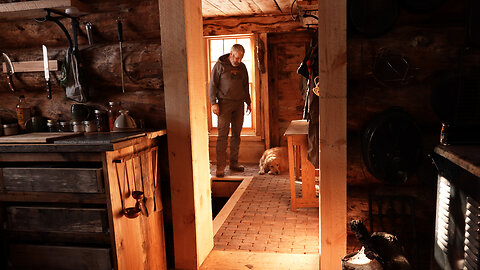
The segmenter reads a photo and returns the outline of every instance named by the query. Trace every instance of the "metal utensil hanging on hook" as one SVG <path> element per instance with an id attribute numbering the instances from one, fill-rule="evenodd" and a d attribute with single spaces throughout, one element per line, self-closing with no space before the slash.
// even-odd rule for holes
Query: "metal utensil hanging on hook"
<path id="1" fill-rule="evenodd" d="M 89 46 L 92 46 L 94 44 L 93 35 L 92 30 L 93 32 L 93 24 L 91 22 L 87 22 L 85 26 L 88 42 Z"/>
<path id="2" fill-rule="evenodd" d="M 81 59 L 79 53 L 77 34 L 79 26 L 78 19 L 67 14 L 53 9 L 45 9 L 46 13 L 47 13 L 45 17 L 35 20 L 39 22 L 53 21 L 59 26 L 64 33 L 68 41 L 69 45 L 61 70 L 62 70 L 62 77 L 59 84 L 65 89 L 66 98 L 73 100 L 77 102 L 84 103 L 88 101 L 88 90 L 85 77 L 81 67 Z M 69 18 L 71 21 L 72 31 L 72 35 L 71 37 L 65 26 L 59 20 L 64 18 Z M 55 17 L 51 16 L 52 13 L 60 16 Z"/>
<path id="3" fill-rule="evenodd" d="M 142 199 L 141 197 L 142 201 L 139 205 L 143 215 L 146 215 L 144 216 L 148 217 L 148 210 L 146 206 L 147 200 L 145 188 L 144 183 L 143 173 L 142 160 L 142 156 L 140 153 L 139 157 L 139 161 L 140 175 L 141 178 L 140 179 L 142 187 L 142 190 L 144 194 L 143 198 Z"/>
<path id="4" fill-rule="evenodd" d="M 124 73 L 123 60 L 123 50 L 122 46 L 123 38 L 123 28 L 121 20 L 117 20 L 117 28 L 119 45 L 120 53 L 120 61 L 121 79 L 122 93 L 125 93 Z"/>
<path id="5" fill-rule="evenodd" d="M 135 207 L 126 207 L 125 204 L 124 193 L 125 195 L 125 182 L 122 189 L 120 178 L 118 172 L 118 168 L 117 164 L 120 163 L 124 165 L 124 170 L 125 172 L 127 167 L 125 159 L 120 160 L 112 160 L 115 165 L 118 187 L 119 188 L 118 192 L 120 196 L 121 204 L 121 210 L 119 214 L 128 218 L 131 219 L 138 217 L 142 211 L 141 208 L 142 201 L 144 196 L 143 192 L 139 191 L 133 191 L 132 196 L 136 201 Z M 128 171 L 124 176 L 124 180 L 126 180 L 128 185 Z M 130 195 L 130 188 L 128 188 L 128 198 Z"/>
<path id="6" fill-rule="evenodd" d="M 48 55 L 47 48 L 44 44 L 42 47 L 43 54 L 44 70 L 44 75 L 46 82 L 47 99 L 51 99 L 52 98 L 51 94 L 50 75 Z"/>
<path id="7" fill-rule="evenodd" d="M 13 78 L 12 78 L 15 72 L 14 67 L 9 57 L 4 53 L 2 53 L 2 57 L 3 57 L 5 63 L 7 80 L 9 87 L 12 92 L 15 92 L 15 90 L 13 82 Z"/>
<path id="8" fill-rule="evenodd" d="M 126 185 L 128 188 L 126 195 L 127 198 L 130 197 L 131 191 L 130 187 L 130 183 L 128 174 L 127 163 L 125 159 L 123 159 L 122 162 L 124 165 L 124 175 L 126 183 Z"/>

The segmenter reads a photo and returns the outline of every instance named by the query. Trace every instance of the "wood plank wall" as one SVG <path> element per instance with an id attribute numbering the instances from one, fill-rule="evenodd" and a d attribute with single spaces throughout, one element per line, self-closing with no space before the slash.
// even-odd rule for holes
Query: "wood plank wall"
<path id="1" fill-rule="evenodd" d="M 301 90 L 302 79 L 300 75 L 296 73 L 297 68 L 304 58 L 307 50 L 310 46 L 310 43 L 315 34 L 313 31 L 302 31 L 300 32 L 274 33 L 268 35 L 268 48 L 269 54 L 268 58 L 269 76 L 270 132 L 272 146 L 287 146 L 287 140 L 283 135 L 292 120 L 301 120 L 303 111 L 304 103 Z"/>
<path id="2" fill-rule="evenodd" d="M 121 101 L 135 119 L 143 119 L 147 128 L 165 128 L 165 117 L 159 23 L 158 16 L 158 1 L 154 0 L 131 1 L 125 0 L 114 1 L 110 0 L 100 1 L 84 0 L 92 9 L 92 13 L 80 18 L 79 42 L 85 73 L 89 84 L 91 99 L 87 104 L 100 108 L 106 108 L 108 101 Z M 14 61 L 42 60 L 42 43 L 48 47 L 50 60 L 63 60 L 68 43 L 60 28 L 52 22 L 37 23 L 32 18 L 10 22 L 0 21 L 0 31 L 2 35 L 0 51 L 5 53 Z M 70 105 L 76 102 L 65 99 L 64 89 L 59 86 L 60 72 L 51 72 L 52 100 L 47 100 L 43 72 L 16 73 L 13 80 L 17 90 L 16 94 L 10 92 L 5 76 L 0 76 L 0 116 L 4 122 L 15 121 L 15 105 L 20 94 L 25 95 L 29 103 L 35 108 L 38 115 L 55 119 L 59 117 L 65 120 L 70 120 Z M 124 34 L 123 51 L 124 57 L 126 94 L 122 94 L 120 74 L 119 49 L 116 20 L 120 18 L 123 23 Z M 88 46 L 85 28 L 86 22 L 92 22 L 94 29 L 94 46 Z M 72 29 L 69 20 L 62 20 L 68 29 Z"/>

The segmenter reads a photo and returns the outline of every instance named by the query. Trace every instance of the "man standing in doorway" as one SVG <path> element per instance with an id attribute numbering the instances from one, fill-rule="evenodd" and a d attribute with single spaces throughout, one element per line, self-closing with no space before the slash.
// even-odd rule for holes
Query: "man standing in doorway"
<path id="1" fill-rule="evenodd" d="M 212 70 L 209 86 L 209 99 L 212 105 L 212 112 L 218 116 L 218 133 L 216 149 L 217 162 L 216 177 L 223 177 L 226 164 L 228 137 L 231 124 L 230 155 L 230 161 L 229 170 L 243 172 L 245 168 L 238 163 L 238 159 L 240 139 L 244 116 L 244 101 L 247 105 L 247 114 L 251 113 L 251 101 L 249 91 L 249 82 L 247 69 L 241 61 L 246 51 L 241 44 L 236 44 L 231 47 L 231 52 L 220 57 L 214 66 Z"/>

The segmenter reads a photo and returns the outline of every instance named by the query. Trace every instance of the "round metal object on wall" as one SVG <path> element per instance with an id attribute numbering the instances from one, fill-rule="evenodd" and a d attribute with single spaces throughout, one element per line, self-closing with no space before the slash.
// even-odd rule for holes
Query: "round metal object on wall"
<path id="1" fill-rule="evenodd" d="M 376 79 L 381 83 L 386 86 L 393 87 L 398 87 L 407 85 L 414 79 L 413 69 L 410 65 L 408 61 L 404 56 L 397 54 L 389 52 L 386 50 L 382 50 L 376 55 L 373 67 L 373 74 Z"/>
<path id="2" fill-rule="evenodd" d="M 400 184 L 405 183 L 408 179 L 417 169 L 421 161 L 422 155 L 422 140 L 420 131 L 413 119 L 408 113 L 399 108 L 391 108 L 377 115 L 369 124 L 364 132 L 362 139 L 362 153 L 365 164 L 370 173 L 378 179 L 390 184 Z"/>
<path id="3" fill-rule="evenodd" d="M 441 6 L 445 1 L 446 0 L 402 0 L 401 3 L 408 11 L 415 13 L 423 13 L 432 11 L 437 8 Z"/>
<path id="4" fill-rule="evenodd" d="M 349 17 L 354 28 L 360 33 L 367 36 L 378 36 L 388 31 L 395 23 L 399 14 L 399 5 L 398 0 L 353 0 L 349 5 Z"/>

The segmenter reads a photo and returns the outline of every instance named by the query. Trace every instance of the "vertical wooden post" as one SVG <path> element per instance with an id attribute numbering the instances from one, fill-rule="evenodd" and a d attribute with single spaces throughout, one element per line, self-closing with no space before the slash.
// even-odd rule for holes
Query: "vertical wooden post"
<path id="1" fill-rule="evenodd" d="M 319 11 L 318 34 L 320 98 L 319 103 L 320 111 L 319 116 L 320 126 L 319 130 L 320 150 L 320 205 L 319 209 L 320 225 L 320 269 L 325 270 L 341 269 L 341 259 L 346 253 L 347 211 L 347 196 L 346 192 L 347 170 L 347 157 L 346 146 L 347 142 L 346 131 L 347 126 L 346 117 L 347 110 L 346 95 L 346 63 L 347 59 L 346 36 L 346 0 L 331 1 L 327 0 L 319 0 Z"/>
<path id="2" fill-rule="evenodd" d="M 264 74 L 260 72 L 260 76 L 261 94 L 260 94 L 263 113 L 263 130 L 266 150 L 271 147 L 270 138 L 270 114 L 268 88 L 269 83 L 268 80 L 268 50 L 267 37 L 267 33 L 261 33 L 258 38 L 263 42 L 264 46 L 264 52 L 263 59 L 265 70 Z"/>
<path id="3" fill-rule="evenodd" d="M 158 0 L 159 6 L 164 84 L 166 117 L 172 202 L 172 212 L 174 236 L 175 269 L 198 269 L 213 247 L 213 231 L 211 205 L 211 193 L 209 175 L 208 138 L 207 116 L 205 88 L 205 52 L 203 39 L 202 12 L 202 0 Z"/>

